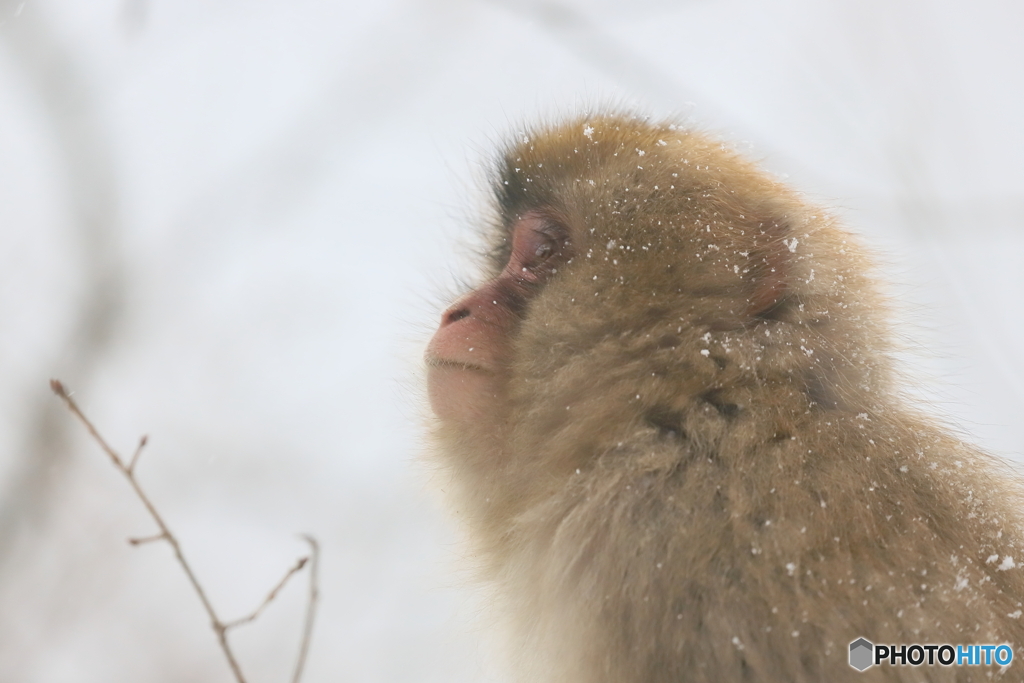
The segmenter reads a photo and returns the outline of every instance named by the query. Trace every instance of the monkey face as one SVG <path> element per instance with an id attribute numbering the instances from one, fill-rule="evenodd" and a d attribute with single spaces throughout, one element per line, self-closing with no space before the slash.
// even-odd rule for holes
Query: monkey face
<path id="1" fill-rule="evenodd" d="M 441 324 L 427 348 L 426 357 L 429 368 L 428 387 L 432 408 L 440 418 L 458 423 L 470 423 L 492 412 L 491 408 L 501 397 L 504 380 L 507 375 L 511 339 L 531 298 L 571 255 L 572 245 L 567 229 L 550 216 L 536 210 L 527 212 L 514 221 L 508 232 L 507 247 L 508 261 L 496 276 L 457 300 L 443 313 Z"/>

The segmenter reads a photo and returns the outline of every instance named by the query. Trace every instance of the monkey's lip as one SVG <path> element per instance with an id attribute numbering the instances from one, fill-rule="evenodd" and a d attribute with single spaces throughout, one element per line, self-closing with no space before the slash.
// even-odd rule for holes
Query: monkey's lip
<path id="1" fill-rule="evenodd" d="M 484 374 L 494 374 L 493 370 L 477 364 L 456 360 L 431 356 L 426 356 L 426 362 L 427 366 L 432 369 L 451 370 L 460 370 L 483 373 Z"/>

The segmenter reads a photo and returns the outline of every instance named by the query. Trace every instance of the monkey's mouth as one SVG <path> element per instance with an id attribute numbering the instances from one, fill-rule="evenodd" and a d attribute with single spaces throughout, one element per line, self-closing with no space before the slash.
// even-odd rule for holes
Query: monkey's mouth
<path id="1" fill-rule="evenodd" d="M 493 371 L 481 365 L 454 360 L 435 357 L 427 357 L 425 360 L 429 369 L 455 370 L 460 370 L 476 372 L 492 375 Z"/>

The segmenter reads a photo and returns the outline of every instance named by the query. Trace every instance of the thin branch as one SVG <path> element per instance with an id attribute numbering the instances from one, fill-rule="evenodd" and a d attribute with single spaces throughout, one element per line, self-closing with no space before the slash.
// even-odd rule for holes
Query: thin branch
<path id="1" fill-rule="evenodd" d="M 140 455 L 147 442 L 147 437 L 143 436 L 127 465 L 124 460 L 107 442 L 89 419 L 85 416 L 64 386 L 59 380 L 53 379 L 50 383 L 52 391 L 63 400 L 67 407 L 82 423 L 116 468 L 124 475 L 158 527 L 159 533 L 146 537 L 129 539 L 129 544 L 138 545 L 163 540 L 170 544 L 177 560 L 191 583 L 208 616 L 221 648 L 238 683 L 246 683 L 236 658 L 227 640 L 227 632 L 232 628 L 254 621 L 275 598 L 292 576 L 310 564 L 309 595 L 300 649 L 292 683 L 299 683 L 308 653 L 319 592 L 317 570 L 319 554 L 318 542 L 311 536 L 303 535 L 304 540 L 311 546 L 311 555 L 298 560 L 253 612 L 245 617 L 229 622 L 222 621 L 218 616 L 193 570 L 183 555 L 180 544 L 135 478 L 134 469 Z"/>
<path id="2" fill-rule="evenodd" d="M 142 436 L 138 445 L 131 459 L 127 468 L 129 473 L 134 473 L 134 469 L 140 455 L 148 440 L 148 436 Z"/>
<path id="3" fill-rule="evenodd" d="M 311 642 L 317 604 L 319 597 L 318 575 L 319 553 L 319 544 L 313 536 L 303 534 L 302 538 L 311 546 L 309 584 L 309 590 L 306 615 L 300 649 L 293 676 L 292 683 L 300 683 Z"/>
<path id="4" fill-rule="evenodd" d="M 274 588 L 269 593 L 258 607 L 253 612 L 246 616 L 223 624 L 226 631 L 239 626 L 254 621 L 262 612 L 274 599 L 292 576 L 303 568 L 310 558 L 302 557 L 298 561 L 284 576 Z"/>
<path id="5" fill-rule="evenodd" d="M 135 546 L 162 540 L 166 540 L 166 536 L 162 533 L 146 537 L 137 537 L 129 538 L 128 541 L 131 545 Z"/>
<path id="6" fill-rule="evenodd" d="M 226 630 L 189 563 L 185 558 L 178 541 L 137 481 L 132 470 L 127 466 L 119 455 L 107 442 L 92 423 L 83 413 L 59 380 L 53 379 L 50 383 L 52 389 L 64 402 L 72 413 L 80 420 L 97 443 L 108 456 L 116 468 L 124 475 L 158 527 L 162 537 L 171 545 L 175 556 L 200 600 L 211 622 L 212 627 L 217 635 L 221 648 L 238 683 L 246 683 L 236 658 L 226 638 Z"/>

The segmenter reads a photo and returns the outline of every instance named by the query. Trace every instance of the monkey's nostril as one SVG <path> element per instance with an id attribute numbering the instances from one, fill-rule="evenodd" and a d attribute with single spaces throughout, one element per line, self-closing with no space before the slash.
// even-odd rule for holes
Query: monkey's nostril
<path id="1" fill-rule="evenodd" d="M 447 325 L 453 323 L 470 316 L 470 310 L 467 308 L 460 308 L 453 311 L 446 313 L 443 319 L 443 325 Z"/>

